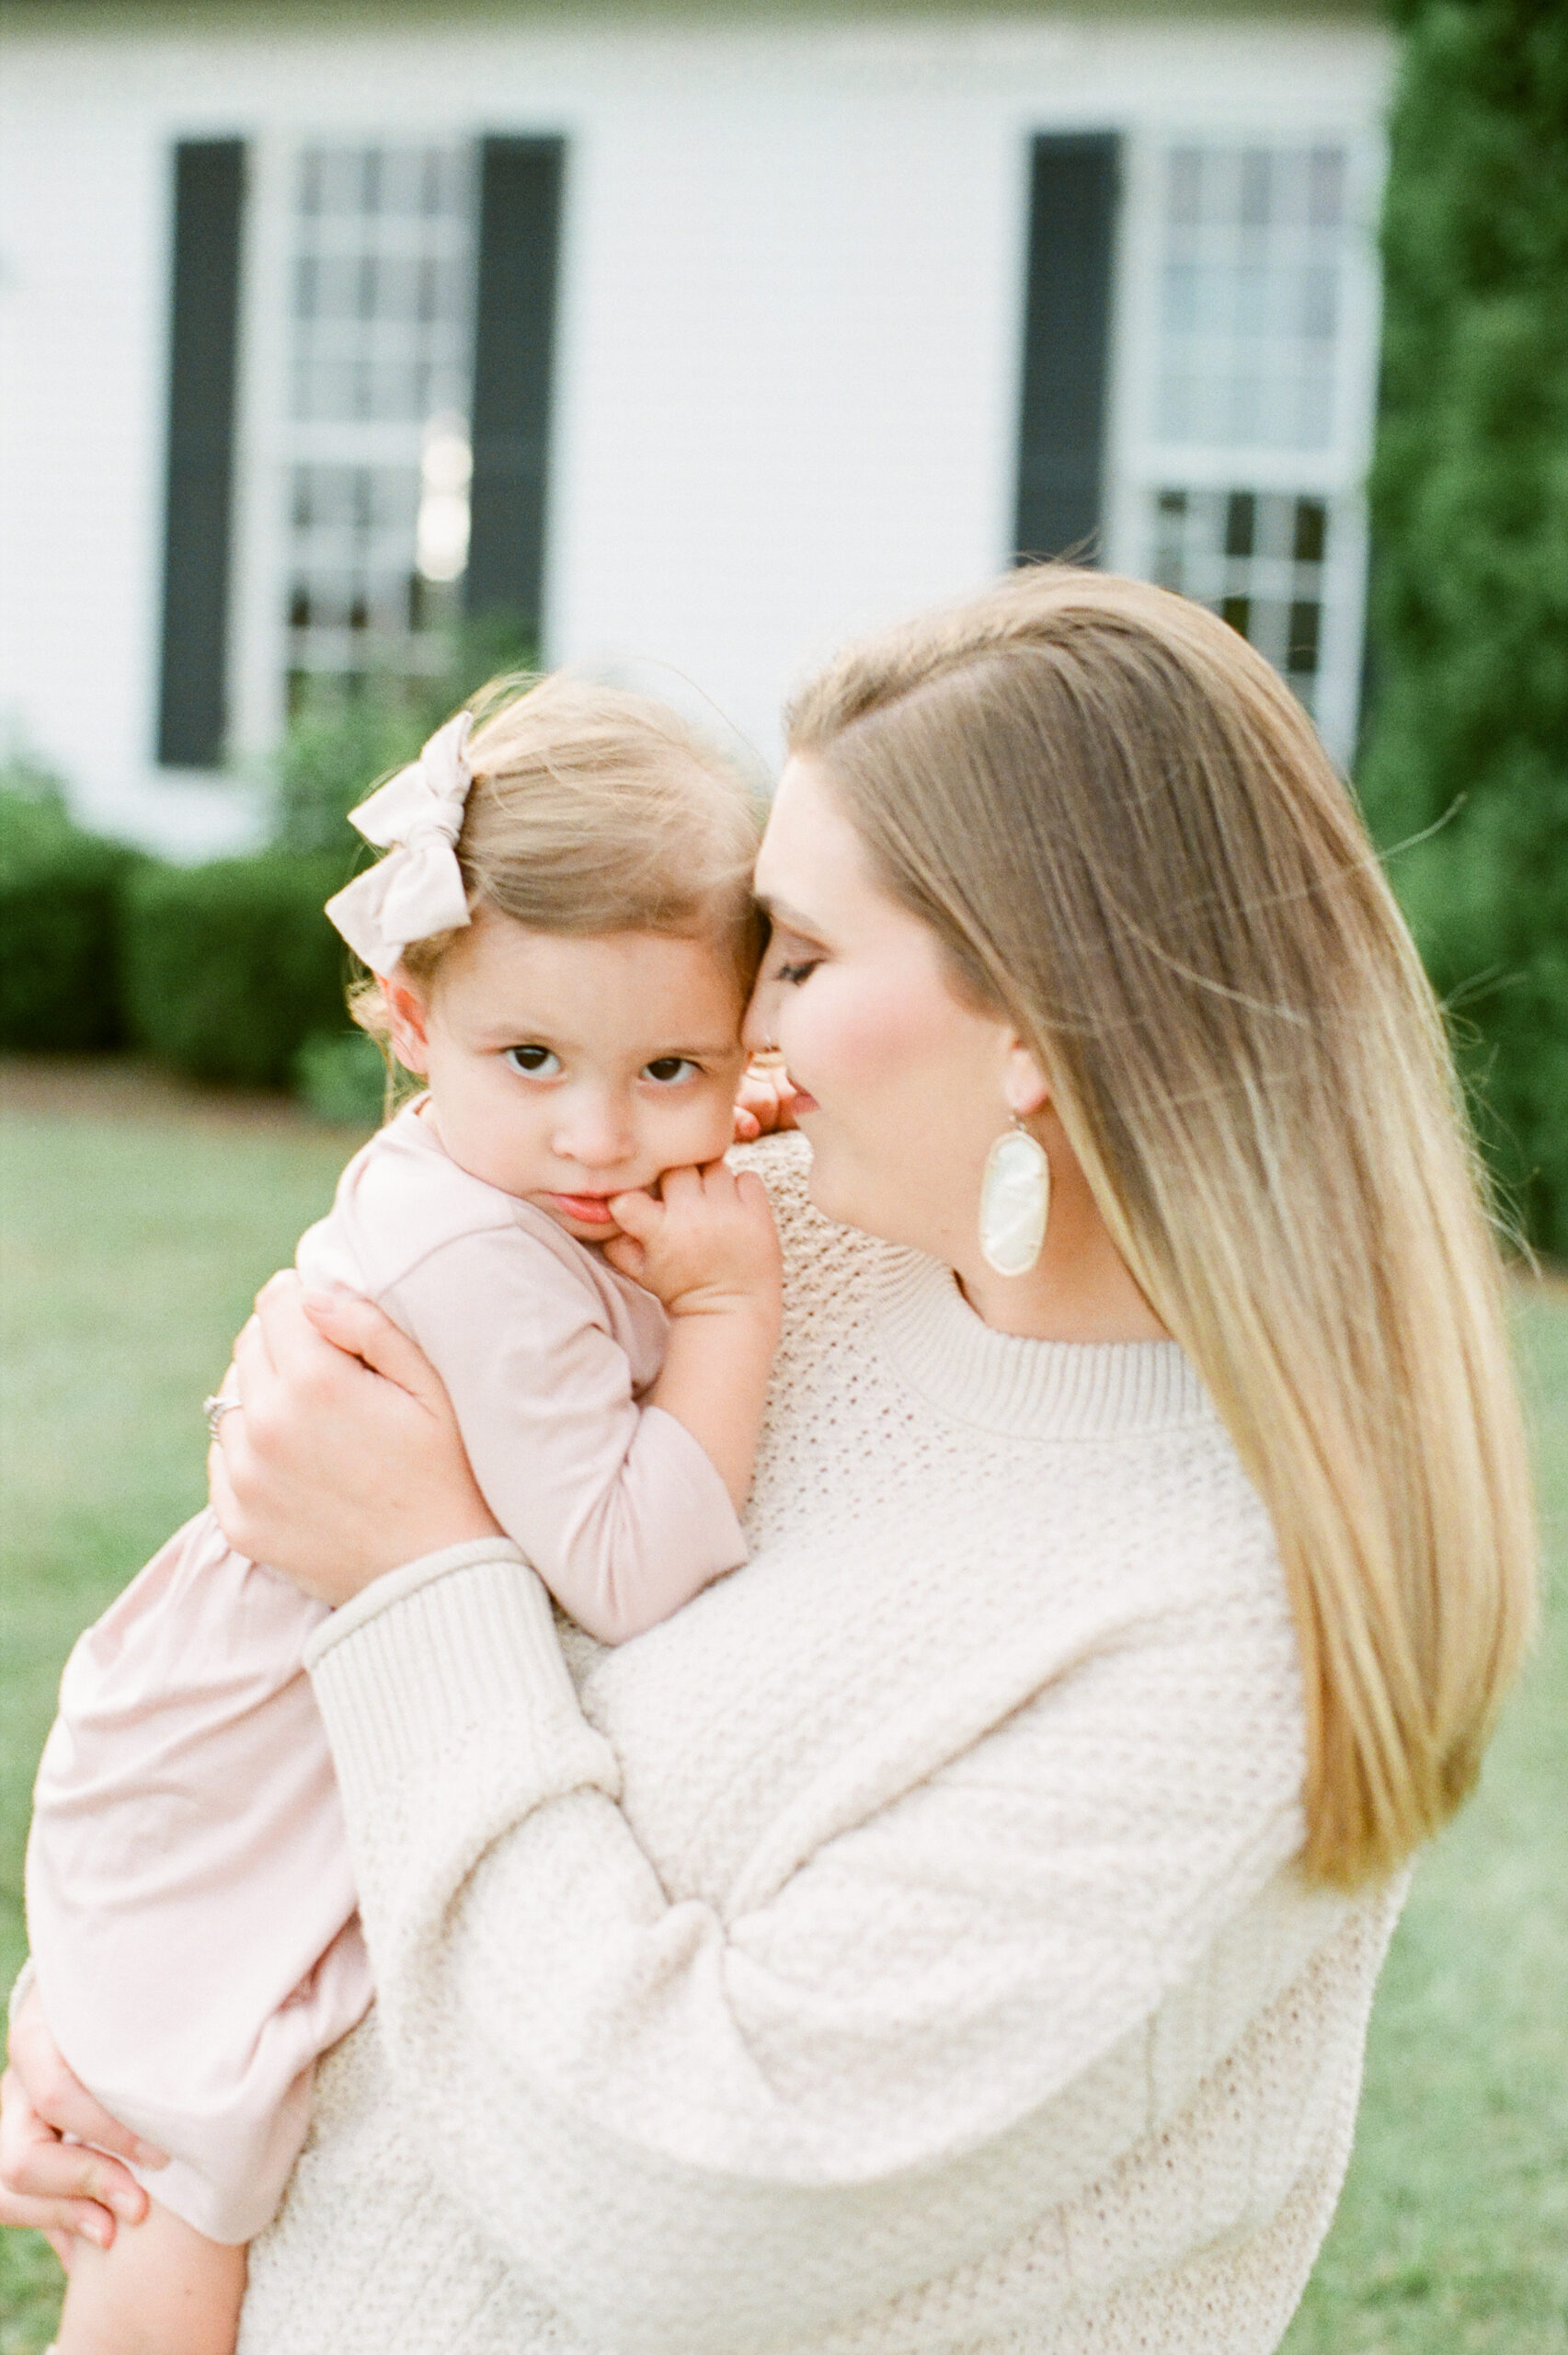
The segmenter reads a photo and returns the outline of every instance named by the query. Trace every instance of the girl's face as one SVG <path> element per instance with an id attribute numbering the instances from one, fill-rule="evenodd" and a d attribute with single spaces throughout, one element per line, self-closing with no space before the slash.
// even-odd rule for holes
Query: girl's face
<path id="1" fill-rule="evenodd" d="M 882 889 L 854 828 L 841 813 L 820 770 L 796 757 L 784 770 L 757 867 L 757 892 L 770 914 L 773 930 L 746 1024 L 750 1044 L 775 1041 L 797 1091 L 795 1115 L 813 1149 L 812 1197 L 827 1216 L 941 1258 L 968 1281 L 977 1257 L 977 1209 L 987 1155 L 1015 1112 L 1032 1112 L 1046 1095 L 1036 1064 L 1004 1020 L 975 1007 L 955 993 L 935 935 Z"/>
<path id="2" fill-rule="evenodd" d="M 443 1147 L 464 1170 L 543 1210 L 580 1240 L 601 1243 L 618 1231 L 605 1206 L 614 1193 L 652 1187 L 666 1169 L 712 1160 L 724 1153 L 733 1137 L 733 1106 L 745 1056 L 738 1039 L 740 998 L 733 969 L 707 940 L 638 933 L 583 937 L 540 933 L 483 909 L 445 956 L 428 994 L 397 976 L 383 983 L 398 1059 L 429 1084 L 432 1113 Z"/>

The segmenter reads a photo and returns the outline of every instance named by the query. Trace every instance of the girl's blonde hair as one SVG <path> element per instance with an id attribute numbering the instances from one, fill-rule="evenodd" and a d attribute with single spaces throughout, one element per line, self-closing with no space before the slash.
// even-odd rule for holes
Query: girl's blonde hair
<path id="1" fill-rule="evenodd" d="M 825 773 L 891 890 L 940 936 L 958 982 L 1029 1040 L 1112 1236 L 1155 1311 L 1197 1367 L 1273 1519 L 1299 1628 L 1308 1725 L 1306 1865 L 1316 1878 L 1347 1884 L 1394 1865 L 1447 1819 L 1467 1791 L 1532 1626 L 1535 1557 L 1528 1466 L 1501 1307 L 1499 1272 L 1437 1007 L 1357 816 L 1299 705 L 1262 658 L 1206 609 L 1144 584 L 1054 566 L 1024 570 L 965 605 L 853 646 L 798 697 L 789 715 L 790 747 Z"/>
<path id="2" fill-rule="evenodd" d="M 750 993 L 762 936 L 750 889 L 761 823 L 761 805 L 733 768 L 668 706 L 649 697 L 558 673 L 493 680 L 469 701 L 475 719 L 465 754 L 473 778 L 456 850 L 471 913 L 488 909 L 540 932 L 581 936 L 644 932 L 711 938 L 733 964 L 739 994 Z M 459 927 L 408 945 L 400 961 L 402 971 L 426 989 L 464 931 Z M 350 991 L 350 1009 L 360 1025 L 384 1042 L 389 1028 L 379 986 L 372 978 Z"/>

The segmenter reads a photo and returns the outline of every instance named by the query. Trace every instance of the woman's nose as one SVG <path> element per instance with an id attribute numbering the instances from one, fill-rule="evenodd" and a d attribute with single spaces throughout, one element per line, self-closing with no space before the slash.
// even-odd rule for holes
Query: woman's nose
<path id="1" fill-rule="evenodd" d="M 756 1053 L 774 1045 L 777 1003 L 780 994 L 777 984 L 772 982 L 764 970 L 758 977 L 746 1010 L 741 1029 L 741 1041 L 750 1053 Z"/>

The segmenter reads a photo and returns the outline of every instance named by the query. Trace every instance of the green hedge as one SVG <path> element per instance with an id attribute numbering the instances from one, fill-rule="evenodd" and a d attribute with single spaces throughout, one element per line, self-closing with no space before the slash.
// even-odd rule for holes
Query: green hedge
<path id="1" fill-rule="evenodd" d="M 380 1062 L 369 1040 L 344 1041 L 346 951 L 322 913 L 323 902 L 346 879 L 347 853 L 303 856 L 278 850 L 189 868 L 171 867 L 74 826 L 54 781 L 16 769 L 0 775 L 0 1048 L 39 1052 L 138 1047 L 158 1062 L 196 1078 L 242 1086 L 281 1086 L 299 1080 L 301 1049 L 313 1041 L 314 1093 L 322 1094 L 323 1054 L 334 1057 L 333 1117 L 370 1118 L 367 1070 Z M 360 1081 L 351 1113 L 347 1108 L 351 1078 Z"/>
<path id="2" fill-rule="evenodd" d="M 149 867 L 131 877 L 125 896 L 124 934 L 127 1014 L 132 1041 L 156 1060 L 198 1078 L 240 1086 L 287 1086 L 301 1047 L 315 1033 L 343 1030 L 347 951 L 322 913 L 323 902 L 346 880 L 347 864 L 342 856 L 305 857 L 273 851 L 189 868 Z"/>
<path id="3" fill-rule="evenodd" d="M 48 781 L 25 774 L 18 784 L 0 781 L 0 1048 L 45 1052 L 110 1048 L 124 1042 L 120 898 L 122 883 L 143 860 L 133 849 L 86 833 L 72 823 L 58 790 Z"/>
<path id="4" fill-rule="evenodd" d="M 1377 838 L 1395 852 L 1390 871 L 1452 1022 L 1482 1137 L 1507 1200 L 1542 1246 L 1568 1254 L 1568 10 L 1560 0 L 1400 0 L 1406 41 L 1391 127 L 1391 169 L 1384 213 L 1385 323 L 1380 419 L 1372 480 L 1374 705 L 1357 778 Z"/>

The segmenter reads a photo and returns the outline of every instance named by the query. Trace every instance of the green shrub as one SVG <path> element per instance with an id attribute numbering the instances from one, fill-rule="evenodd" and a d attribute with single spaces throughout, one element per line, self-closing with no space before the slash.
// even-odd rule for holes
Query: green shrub
<path id="1" fill-rule="evenodd" d="M 343 851 L 359 839 L 346 824 L 348 811 L 365 797 L 377 779 L 416 757 L 427 732 L 421 713 L 397 695 L 368 692 L 349 697 L 322 686 L 307 695 L 292 719 L 276 760 L 276 844 L 282 849 L 307 856 Z"/>
<path id="2" fill-rule="evenodd" d="M 1401 0 L 1408 34 L 1391 130 L 1391 170 L 1384 213 L 1385 311 L 1383 382 L 1371 498 L 1375 556 L 1371 626 L 1377 691 L 1358 779 L 1376 835 L 1389 846 L 1439 829 L 1391 861 L 1391 872 L 1436 986 L 1452 1008 L 1456 1039 L 1484 1143 L 1508 1200 L 1544 1247 L 1568 1253 L 1568 13 L 1558 0 Z"/>
<path id="3" fill-rule="evenodd" d="M 342 856 L 300 857 L 272 851 L 187 869 L 154 868 L 132 876 L 126 891 L 124 924 L 126 1000 L 132 1040 L 157 1060 L 194 1077 L 242 1086 L 285 1086 L 301 1046 L 313 1033 L 343 1028 L 346 949 L 322 913 L 323 902 L 346 879 Z"/>
<path id="4" fill-rule="evenodd" d="M 536 657 L 518 626 L 502 614 L 464 620 L 446 638 L 444 665 L 429 677 L 412 681 L 372 673 L 348 683 L 326 677 L 306 684 L 273 763 L 276 844 L 288 850 L 306 855 L 348 849 L 360 840 L 346 824 L 347 814 L 380 778 L 416 757 L 426 738 L 476 688 L 498 673 L 530 670 Z"/>
<path id="5" fill-rule="evenodd" d="M 362 1029 L 339 1029 L 313 1032 L 296 1051 L 292 1072 L 295 1093 L 316 1118 L 331 1123 L 372 1128 L 380 1124 L 387 1105 L 387 1066 L 376 1044 Z"/>
<path id="6" fill-rule="evenodd" d="M 113 1048 L 124 1040 L 119 899 L 126 875 L 145 861 L 136 850 L 85 833 L 72 822 L 56 780 L 17 762 L 0 769 L 0 1047 L 38 1052 Z"/>

